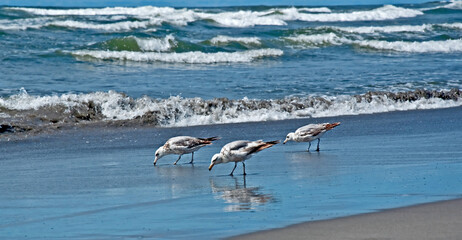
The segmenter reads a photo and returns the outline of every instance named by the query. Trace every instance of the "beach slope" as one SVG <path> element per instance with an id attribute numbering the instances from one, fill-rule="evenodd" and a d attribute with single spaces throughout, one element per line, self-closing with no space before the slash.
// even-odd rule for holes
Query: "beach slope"
<path id="1" fill-rule="evenodd" d="M 371 213 L 329 220 L 304 223 L 293 225 L 285 228 L 269 230 L 235 237 L 230 239 L 242 240 L 247 239 L 316 239 L 320 240 L 351 239 L 399 239 L 403 240 L 426 239 L 462 239 L 462 218 L 460 214 L 460 209 L 462 209 L 462 199 L 438 202 L 388 210 L 377 213 Z"/>

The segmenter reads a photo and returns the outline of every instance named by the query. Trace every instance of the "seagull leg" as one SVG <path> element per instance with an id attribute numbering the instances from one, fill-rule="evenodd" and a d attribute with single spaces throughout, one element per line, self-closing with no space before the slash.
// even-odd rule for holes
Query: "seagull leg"
<path id="1" fill-rule="evenodd" d="M 319 148 L 320 138 L 318 138 L 317 149 L 315 150 L 319 152 L 321 150 Z"/>
<path id="2" fill-rule="evenodd" d="M 179 155 L 179 157 L 174 163 L 175 166 L 180 159 L 182 155 Z"/>
<path id="3" fill-rule="evenodd" d="M 235 162 L 235 165 L 231 173 L 230 172 L 230 176 L 233 176 L 233 173 L 235 169 L 237 166 L 237 162 Z"/>
<path id="4" fill-rule="evenodd" d="M 245 165 L 244 161 L 242 161 L 243 167 L 243 173 L 244 177 L 246 174 L 245 169 Z"/>
<path id="5" fill-rule="evenodd" d="M 194 159 L 193 161 L 194 153 L 193 151 L 192 153 L 192 157 L 190 162 L 188 163 L 193 164 Z"/>
<path id="6" fill-rule="evenodd" d="M 309 142 L 309 145 L 307 151 L 309 152 L 311 146 L 311 142 Z"/>

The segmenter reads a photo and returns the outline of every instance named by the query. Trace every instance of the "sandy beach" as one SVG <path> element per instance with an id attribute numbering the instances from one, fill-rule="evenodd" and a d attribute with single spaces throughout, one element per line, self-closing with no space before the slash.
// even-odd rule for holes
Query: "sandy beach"
<path id="1" fill-rule="evenodd" d="M 411 240 L 416 239 L 461 239 L 462 235 L 460 210 L 462 207 L 462 200 L 458 199 L 414 206 L 383 211 L 379 213 L 373 213 L 322 221 L 318 221 L 294 225 L 286 228 L 264 231 L 240 236 L 229 239 L 317 239 L 321 240 L 326 239 L 332 240 L 337 239 L 407 239 Z"/>
<path id="2" fill-rule="evenodd" d="M 189 127 L 185 128 L 83 127 L 11 141 L 0 141 L 0 212 L 0 239 L 48 239 L 52 238 L 83 239 L 155 238 L 164 239 L 217 239 L 284 227 L 304 222 L 308 223 L 242 237 L 261 238 L 301 237 L 305 239 L 334 239 L 339 236 L 345 239 L 413 239 L 414 235 L 432 238 L 457 239 L 460 220 L 456 213 L 461 201 L 393 210 L 375 214 L 383 210 L 460 198 L 462 191 L 462 148 L 462 107 L 434 110 L 412 111 L 367 115 Z M 210 173 L 207 168 L 212 155 L 228 142 L 238 139 L 282 140 L 288 132 L 308 123 L 342 121 L 342 124 L 321 139 L 321 152 L 306 152 L 307 144 L 297 143 L 279 144 L 258 154 L 246 162 L 247 177 L 243 177 L 241 164 L 236 170 L 234 177 L 228 176 L 233 166 L 229 164 L 218 165 Z M 153 167 L 154 151 L 168 138 L 177 135 L 188 135 L 205 137 L 218 136 L 223 138 L 195 153 L 195 164 L 188 164 L 191 156 L 185 155 L 176 167 L 172 164 L 178 157 L 170 155 L 159 160 L 157 166 Z"/>

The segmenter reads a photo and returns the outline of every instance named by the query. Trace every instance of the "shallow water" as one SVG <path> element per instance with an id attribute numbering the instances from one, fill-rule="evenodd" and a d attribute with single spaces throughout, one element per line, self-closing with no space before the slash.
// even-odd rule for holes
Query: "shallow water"
<path id="1" fill-rule="evenodd" d="M 236 170 L 234 177 L 228 176 L 233 164 L 217 165 L 210 173 L 207 169 L 210 159 L 225 143 L 237 139 L 282 139 L 286 133 L 312 120 L 289 120 L 272 122 L 216 125 L 185 128 L 99 129 L 87 128 L 12 142 L 2 142 L 0 168 L 0 207 L 3 216 L 0 220 L 0 237 L 11 239 L 28 238 L 106 239 L 152 237 L 168 239 L 214 239 L 311 220 L 325 219 L 420 203 L 460 197 L 462 192 L 460 172 L 462 167 L 461 150 L 462 128 L 460 120 L 462 112 L 460 108 L 402 112 L 383 114 L 317 119 L 321 121 L 341 121 L 342 125 L 325 134 L 321 142 L 321 152 L 305 152 L 307 145 L 296 143 L 280 144 L 259 153 L 247 161 L 246 168 L 248 175 L 244 178 L 240 164 Z M 159 160 L 156 167 L 152 166 L 154 150 L 168 138 L 180 134 L 203 136 L 220 135 L 222 139 L 196 153 L 194 166 L 189 164 L 189 156 L 185 155 L 177 166 L 172 165 L 177 156 L 168 156 Z"/>

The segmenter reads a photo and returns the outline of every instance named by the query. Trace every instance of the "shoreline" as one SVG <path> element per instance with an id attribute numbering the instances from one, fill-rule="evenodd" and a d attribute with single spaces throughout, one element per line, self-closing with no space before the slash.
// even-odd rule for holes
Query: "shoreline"
<path id="1" fill-rule="evenodd" d="M 350 239 L 462 239 L 462 217 L 459 210 L 462 209 L 462 198 L 414 205 L 383 210 L 376 212 L 367 213 L 325 220 L 303 222 L 285 227 L 267 230 L 226 238 L 232 240 L 259 239 L 315 239 L 319 240 Z"/>
<path id="2" fill-rule="evenodd" d="M 105 121 L 74 123 L 61 123 L 54 125 L 43 126 L 40 128 L 33 128 L 29 126 L 24 127 L 30 129 L 26 131 L 11 131 L 7 130 L 0 133 L 0 142 L 17 141 L 56 135 L 63 135 L 79 131 L 131 131 L 141 129 L 151 130 L 156 129 L 178 129 L 197 128 L 210 127 L 231 126 L 229 127 L 250 124 L 267 124 L 289 122 L 317 122 L 326 121 L 322 119 L 328 119 L 366 117 L 384 116 L 396 114 L 410 114 L 422 112 L 441 111 L 456 109 L 462 109 L 462 106 L 450 106 L 452 107 L 440 108 L 402 110 L 398 110 L 385 112 L 353 114 L 336 116 L 310 117 L 306 117 L 272 120 L 235 122 L 225 123 L 217 123 L 200 125 L 182 126 L 160 126 L 149 123 L 144 123 L 138 119 L 127 120 Z M 5 127 L 8 125 L 4 124 L 1 126 Z M 13 124 L 11 127 L 15 127 Z"/>
<path id="3" fill-rule="evenodd" d="M 0 102 L 4 102 L 0 108 L 0 139 L 9 137 L 18 138 L 24 136 L 48 133 L 65 129 L 89 126 L 116 127 L 120 126 L 149 127 L 175 127 L 204 126 L 218 124 L 256 122 L 279 121 L 298 119 L 311 119 L 328 118 L 393 112 L 398 111 L 433 110 L 456 107 L 460 107 L 462 94 L 460 89 L 454 88 L 450 90 L 433 91 L 418 89 L 413 91 L 393 93 L 389 92 L 368 92 L 363 94 L 335 97 L 292 97 L 280 99 L 230 99 L 226 98 L 202 99 L 182 98 L 174 100 L 168 99 L 150 99 L 146 101 L 129 97 L 122 93 L 107 93 L 103 101 L 89 100 L 71 100 L 55 99 L 54 105 L 48 103 L 49 99 L 44 97 L 24 95 L 23 99 L 10 101 L 0 98 Z M 32 101 L 28 98 L 33 98 L 38 106 L 33 108 L 21 105 L 23 109 L 16 109 L 7 106 L 18 104 L 22 101 Z M 107 101 L 112 101 L 117 98 L 120 103 L 104 107 Z M 169 108 L 164 105 L 178 104 L 178 108 Z M 80 94 L 72 98 L 83 98 Z M 140 109 L 145 109 L 140 114 Z M 126 103 L 130 106 L 126 109 Z M 132 116 L 127 118 L 123 115 Z"/>

